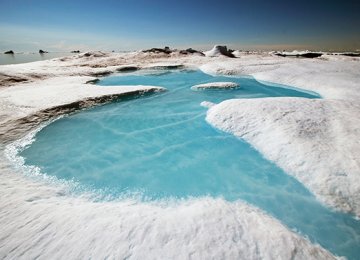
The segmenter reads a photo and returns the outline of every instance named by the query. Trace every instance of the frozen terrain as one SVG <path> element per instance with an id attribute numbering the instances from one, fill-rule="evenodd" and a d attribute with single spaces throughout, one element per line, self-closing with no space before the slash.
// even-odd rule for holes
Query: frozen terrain
<path id="1" fill-rule="evenodd" d="M 246 55 L 231 59 L 222 55 L 208 55 L 213 57 L 193 55 L 136 52 L 127 54 L 112 54 L 96 52 L 66 58 L 25 64 L 0 66 L 0 208 L 0 258 L 100 258 L 196 258 L 299 259 L 332 259 L 331 254 L 292 231 L 278 221 L 252 206 L 240 201 L 230 202 L 220 199 L 205 198 L 182 201 L 151 203 L 141 203 L 130 200 L 111 202 L 94 202 L 84 197 L 72 197 L 67 194 L 65 186 L 54 186 L 27 178 L 9 163 L 4 154 L 6 145 L 24 136 L 42 122 L 55 116 L 119 98 L 123 95 L 132 95 L 165 90 L 155 86 L 117 87 L 102 88 L 85 82 L 118 71 L 141 68 L 169 68 L 180 65 L 189 68 L 200 68 L 209 74 L 251 75 L 260 80 L 284 84 L 319 93 L 325 99 L 313 100 L 298 98 L 275 98 L 225 101 L 219 104 L 202 103 L 209 107 L 207 120 L 215 126 L 243 138 L 263 154 L 301 182 L 325 204 L 360 217 L 360 161 L 359 82 L 360 60 L 356 58 L 323 55 L 321 59 L 298 59 L 278 57 L 264 53 Z"/>
<path id="2" fill-rule="evenodd" d="M 239 85 L 239 84 L 232 82 L 214 82 L 212 83 L 208 83 L 195 85 L 190 88 L 193 90 L 198 90 L 215 89 L 233 89 L 241 87 Z"/>
<path id="3" fill-rule="evenodd" d="M 274 161 L 288 173 L 293 175 L 317 195 L 320 200 L 334 207 L 338 207 L 345 211 L 359 213 L 360 190 L 359 175 L 360 170 L 356 154 L 360 153 L 358 139 L 353 135 L 359 130 L 360 120 L 356 114 L 360 112 L 360 107 L 358 103 L 346 103 L 335 100 L 314 100 L 299 98 L 285 98 L 279 99 L 267 98 L 252 100 L 229 100 L 212 107 L 208 112 L 207 121 L 221 129 L 244 139 L 250 143 L 270 160 Z M 344 113 L 344 109 L 353 109 L 355 114 Z"/>
<path id="4" fill-rule="evenodd" d="M 82 198 L 69 198 L 60 190 L 26 180 L 21 176 L 8 171 L 2 163 L 1 191 L 0 189 L 2 211 L 0 217 L 2 231 L 0 235 L 1 246 L 0 251 L 1 258 L 16 259 L 22 258 L 27 259 L 37 258 L 44 259 L 55 258 L 76 259 L 83 258 L 150 259 L 166 258 L 171 259 L 217 259 L 221 258 L 236 259 L 333 259 L 332 255 L 319 247 L 311 245 L 308 241 L 287 229 L 277 221 L 258 210 L 241 202 L 230 203 L 223 200 L 206 198 L 167 204 L 167 205 L 143 203 L 128 200 L 124 201 L 95 203 Z"/>
<path id="5" fill-rule="evenodd" d="M 288 173 L 293 175 L 303 183 L 323 202 L 341 210 L 360 216 L 360 125 L 358 114 L 360 113 L 359 98 L 359 78 L 360 64 L 358 59 L 351 59 L 347 61 L 311 60 L 285 58 L 289 64 L 273 64 L 274 68 L 269 71 L 269 66 L 260 63 L 256 72 L 254 66 L 243 67 L 228 63 L 209 64 L 203 65 L 202 69 L 210 73 L 239 73 L 252 74 L 256 79 L 275 82 L 301 88 L 319 93 L 325 99 L 317 100 L 279 98 L 271 99 L 236 101 L 226 101 L 214 107 L 209 111 L 207 119 L 211 124 L 245 139 L 270 160 L 274 161 Z"/>

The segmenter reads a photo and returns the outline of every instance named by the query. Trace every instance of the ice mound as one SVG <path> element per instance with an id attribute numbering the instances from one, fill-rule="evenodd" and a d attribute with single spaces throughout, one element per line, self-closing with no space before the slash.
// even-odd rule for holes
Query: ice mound
<path id="1" fill-rule="evenodd" d="M 349 140 L 356 140 L 359 129 L 360 121 L 357 115 L 360 113 L 360 106 L 356 103 L 315 99 L 293 98 L 280 98 L 252 99 L 235 99 L 224 101 L 208 110 L 206 120 L 215 127 L 240 137 L 248 142 L 268 159 L 275 162 L 289 174 L 298 179 L 324 203 L 360 217 L 360 170 L 358 156 L 360 149 L 357 141 L 349 142 Z"/>
<path id="2" fill-rule="evenodd" d="M 80 58 L 85 57 L 96 57 L 94 58 L 103 57 L 107 57 L 108 55 L 109 54 L 99 51 L 89 51 L 91 52 L 87 52 L 81 55 L 79 55 Z"/>
<path id="3" fill-rule="evenodd" d="M 193 54 L 199 55 L 201 56 L 205 56 L 203 52 L 197 50 L 191 49 L 193 48 L 189 48 L 185 50 L 180 50 L 179 53 L 184 55 Z"/>
<path id="4" fill-rule="evenodd" d="M 204 101 L 200 103 L 201 106 L 206 108 L 210 108 L 214 106 L 215 105 L 217 104 L 208 101 Z"/>
<path id="5" fill-rule="evenodd" d="M 211 57 L 225 56 L 234 58 L 235 57 L 230 50 L 228 50 L 226 46 L 215 45 L 212 50 L 203 53 L 206 55 L 204 56 Z"/>
<path id="6" fill-rule="evenodd" d="M 231 82 L 212 82 L 210 83 L 200 84 L 192 86 L 191 89 L 194 90 L 198 90 L 215 89 L 235 89 L 240 87 L 241 86 L 237 83 Z"/>

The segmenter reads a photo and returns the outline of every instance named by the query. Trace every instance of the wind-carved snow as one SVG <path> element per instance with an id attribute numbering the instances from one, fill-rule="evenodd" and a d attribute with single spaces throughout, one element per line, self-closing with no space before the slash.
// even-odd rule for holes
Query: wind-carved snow
<path id="1" fill-rule="evenodd" d="M 336 259 L 331 254 L 286 228 L 278 221 L 259 210 L 240 201 L 231 203 L 221 199 L 204 198 L 181 201 L 166 201 L 154 203 L 142 203 L 128 198 L 113 202 L 93 202 L 81 197 L 70 197 L 58 186 L 44 185 L 40 182 L 34 182 L 10 171 L 6 164 L 1 163 L 2 173 L 0 195 L 1 210 L 0 219 L 1 226 L 0 239 L 1 243 L 0 259 L 30 259 L 37 258 L 41 259 L 58 258 L 73 259 L 78 258 L 153 259 L 163 258 L 168 259 L 221 259 Z"/>
<path id="2" fill-rule="evenodd" d="M 323 202 L 344 211 L 360 215 L 360 167 L 359 163 L 360 141 L 357 137 L 360 131 L 360 118 L 356 115 L 360 114 L 360 103 L 352 102 L 314 100 L 299 98 L 265 98 L 267 99 L 235 100 L 228 100 L 211 107 L 208 111 L 206 120 L 214 126 L 244 139 L 262 153 L 266 158 L 275 162 L 288 173 L 294 176 L 305 185 Z"/>

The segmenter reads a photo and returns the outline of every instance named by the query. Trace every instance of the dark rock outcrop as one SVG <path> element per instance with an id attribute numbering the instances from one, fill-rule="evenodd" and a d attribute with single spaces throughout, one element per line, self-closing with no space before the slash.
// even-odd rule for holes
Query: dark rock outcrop
<path id="1" fill-rule="evenodd" d="M 71 51 L 71 53 L 80 53 L 80 51 L 78 50 L 73 50 L 75 51 Z"/>
<path id="2" fill-rule="evenodd" d="M 351 52 L 345 52 L 347 53 L 342 53 L 340 54 L 344 56 L 355 57 L 360 57 L 360 53 Z"/>
<path id="3" fill-rule="evenodd" d="M 320 57 L 324 54 L 320 53 L 304 53 L 306 54 L 301 54 L 300 57 L 311 58 L 315 58 Z"/>
<path id="4" fill-rule="evenodd" d="M 124 66 L 117 68 L 116 71 L 121 72 L 130 72 L 138 70 L 139 68 L 135 66 Z"/>
<path id="5" fill-rule="evenodd" d="M 204 56 L 206 55 L 202 52 L 195 50 L 191 48 L 189 48 L 185 50 L 180 50 L 179 53 L 184 55 L 193 54 L 198 54 L 202 56 Z"/>
<path id="6" fill-rule="evenodd" d="M 9 54 L 13 55 L 15 53 L 11 50 L 4 52 L 4 54 Z"/>
<path id="7" fill-rule="evenodd" d="M 25 82 L 29 80 L 26 76 L 17 76 L 9 74 L 1 73 L 0 74 L 0 87 L 7 87 L 12 85 L 16 83 Z"/>
<path id="8" fill-rule="evenodd" d="M 142 52 L 147 53 L 163 53 L 168 54 L 172 53 L 172 50 L 168 47 L 164 47 L 166 48 L 152 48 L 147 50 L 143 50 Z"/>
<path id="9" fill-rule="evenodd" d="M 104 57 L 108 56 L 107 54 L 100 51 L 93 51 L 91 52 L 87 52 L 82 55 L 78 56 L 81 57 Z"/>
<path id="10" fill-rule="evenodd" d="M 41 49 L 39 51 L 40 54 L 48 53 L 48 52 Z"/>
<path id="11" fill-rule="evenodd" d="M 322 53 L 308 52 L 300 54 L 291 54 L 279 53 L 275 53 L 275 55 L 283 57 L 296 57 L 313 58 L 317 58 L 322 56 Z"/>
<path id="12" fill-rule="evenodd" d="M 151 69 L 160 70 L 171 70 L 182 69 L 184 66 L 181 64 L 176 64 L 172 65 L 163 65 L 155 66 L 151 67 Z"/>
<path id="13" fill-rule="evenodd" d="M 103 71 L 94 72 L 90 73 L 91 76 L 100 77 L 107 76 L 113 73 L 111 72 L 113 71 L 105 70 Z"/>
<path id="14" fill-rule="evenodd" d="M 222 55 L 225 56 L 233 58 L 235 58 L 235 57 L 232 53 L 232 51 L 227 49 L 227 46 L 215 45 L 212 50 L 205 52 L 205 55 L 210 57 L 214 57 Z"/>

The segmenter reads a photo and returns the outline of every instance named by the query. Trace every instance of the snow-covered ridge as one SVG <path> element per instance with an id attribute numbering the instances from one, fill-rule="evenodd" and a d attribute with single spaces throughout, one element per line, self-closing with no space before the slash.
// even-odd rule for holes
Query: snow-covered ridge
<path id="1" fill-rule="evenodd" d="M 164 87 L 150 86 L 110 86 L 104 87 L 91 84 L 85 84 L 94 77 L 86 77 L 74 76 L 72 77 L 56 77 L 43 80 L 39 82 L 31 82 L 22 87 L 22 85 L 5 88 L 0 91 L 0 105 L 2 109 L 0 113 L 0 124 L 2 119 L 4 121 L 0 128 L 0 141 L 6 143 L 22 135 L 23 132 L 35 127 L 43 121 L 59 115 L 99 104 L 108 102 L 126 95 L 139 95 L 146 93 L 161 91 L 165 91 Z"/>
<path id="2" fill-rule="evenodd" d="M 360 216 L 360 167 L 359 163 L 360 141 L 356 137 L 360 129 L 360 120 L 357 116 L 360 112 L 360 104 L 351 102 L 313 100 L 301 98 L 268 98 L 264 99 L 252 99 L 248 100 L 240 99 L 228 100 L 211 107 L 207 114 L 206 120 L 214 126 L 244 139 L 251 144 L 268 159 L 275 162 L 288 173 L 294 176 L 306 186 L 322 201 L 327 204 L 355 214 Z"/>

